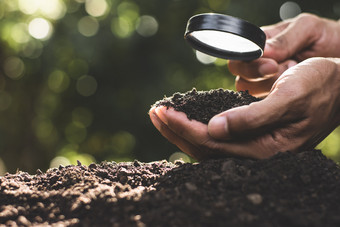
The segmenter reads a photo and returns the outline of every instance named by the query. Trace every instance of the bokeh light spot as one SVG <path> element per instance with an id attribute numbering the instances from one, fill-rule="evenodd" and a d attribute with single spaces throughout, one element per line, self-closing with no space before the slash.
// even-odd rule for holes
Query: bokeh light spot
<path id="1" fill-rule="evenodd" d="M 25 23 L 16 23 L 12 28 L 11 35 L 12 39 L 18 43 L 25 43 L 29 41 L 30 37 L 27 31 L 28 31 L 27 26 Z"/>
<path id="2" fill-rule="evenodd" d="M 45 19 L 41 18 L 35 18 L 30 22 L 28 27 L 29 33 L 31 36 L 37 39 L 46 40 L 52 35 L 52 32 L 53 28 L 51 23 Z"/>
<path id="3" fill-rule="evenodd" d="M 174 163 L 177 160 L 181 160 L 187 163 L 190 163 L 191 161 L 191 160 L 189 156 L 182 152 L 176 152 L 172 154 L 169 158 L 169 162 L 170 162 Z"/>
<path id="4" fill-rule="evenodd" d="M 66 7 L 63 1 L 59 0 L 41 0 L 40 3 L 39 7 L 41 12 L 45 17 L 55 20 L 62 18 L 65 15 L 66 11 Z"/>
<path id="5" fill-rule="evenodd" d="M 20 58 L 16 57 L 10 57 L 6 59 L 4 63 L 4 71 L 7 76 L 12 79 L 18 79 L 22 77 L 24 73 L 25 69 L 25 67 L 24 63 Z"/>
<path id="6" fill-rule="evenodd" d="M 86 0 L 85 5 L 86 12 L 90 15 L 94 17 L 99 17 L 104 15 L 108 8 L 108 5 L 106 1 L 104 0 Z"/>
<path id="7" fill-rule="evenodd" d="M 64 91 L 68 88 L 70 81 L 69 77 L 67 75 L 64 71 L 59 70 L 55 70 L 49 75 L 48 80 L 48 87 L 53 91 L 59 93 Z"/>
<path id="8" fill-rule="evenodd" d="M 152 36 L 156 34 L 158 30 L 158 24 L 157 20 L 153 17 L 148 15 L 144 15 L 140 17 L 137 23 L 136 29 L 137 33 L 144 37 L 148 37 Z"/>
<path id="9" fill-rule="evenodd" d="M 50 163 L 50 166 L 48 167 L 53 168 L 58 168 L 60 165 L 65 166 L 70 165 L 71 163 L 69 159 L 65 157 L 61 156 L 56 156 L 58 157 L 53 158 Z"/>
<path id="10" fill-rule="evenodd" d="M 115 35 L 120 38 L 126 38 L 132 35 L 134 28 L 131 22 L 125 18 L 123 17 L 113 18 L 111 25 L 111 29 L 114 35 Z"/>
<path id="11" fill-rule="evenodd" d="M 281 19 L 284 20 L 295 17 L 301 13 L 301 9 L 299 5 L 296 2 L 288 1 L 283 4 L 282 4 L 280 8 L 279 13 Z"/>
<path id="12" fill-rule="evenodd" d="M 121 131 L 114 134 L 111 139 L 112 148 L 116 155 L 117 154 L 123 154 L 125 155 L 131 153 L 133 149 L 135 146 L 136 140 L 134 136 L 130 133 L 126 131 Z"/>
<path id="13" fill-rule="evenodd" d="M 35 129 L 35 134 L 39 140 L 43 140 L 49 137 L 52 133 L 54 129 L 54 127 L 52 123 L 49 119 L 45 119 L 37 118 L 33 121 L 33 125 Z"/>
<path id="14" fill-rule="evenodd" d="M 84 165 L 88 165 L 92 163 L 96 162 L 95 158 L 91 155 L 79 152 L 79 145 L 72 143 L 66 145 L 58 152 L 59 156 L 66 158 L 69 162 L 70 164 L 77 165 L 77 160 L 78 160 Z"/>
<path id="15" fill-rule="evenodd" d="M 94 18 L 90 16 L 86 16 L 82 18 L 81 18 L 78 23 L 78 31 L 84 36 L 89 37 L 93 36 L 97 33 L 99 29 L 99 25 L 98 21 Z"/>
<path id="16" fill-rule="evenodd" d="M 18 2 L 18 6 L 21 12 L 25 14 L 32 15 L 38 12 L 39 12 L 44 16 L 51 19 L 56 20 L 61 18 L 65 15 L 66 11 L 66 7 L 63 1 L 61 0 L 19 0 Z"/>
<path id="17" fill-rule="evenodd" d="M 218 57 L 214 63 L 216 66 L 224 66 L 228 64 L 228 60 L 219 58 Z"/>
<path id="18" fill-rule="evenodd" d="M 120 38 L 127 38 L 131 36 L 132 35 L 136 28 L 137 22 L 139 18 L 139 6 L 134 3 L 129 1 L 125 1 L 118 5 L 117 9 L 117 13 L 118 17 L 117 17 L 112 20 L 111 27 L 113 34 Z"/>
<path id="19" fill-rule="evenodd" d="M 317 147 L 317 149 L 321 149 L 325 155 L 331 158 L 335 158 L 339 155 L 340 149 L 340 138 L 339 140 L 340 134 L 340 127 L 339 127 L 335 130 L 324 139 Z"/>
<path id="20" fill-rule="evenodd" d="M 139 9 L 138 5 L 132 2 L 128 1 L 123 1 L 122 3 L 118 5 L 117 9 L 117 13 L 119 17 L 123 17 L 130 21 L 137 21 L 137 20 L 139 17 Z"/>
<path id="21" fill-rule="evenodd" d="M 39 6 L 40 0 L 19 0 L 18 3 L 18 4 L 20 11 L 26 14 L 30 15 L 35 13 L 39 8 Z"/>
<path id="22" fill-rule="evenodd" d="M 94 94 L 96 92 L 97 88 L 97 82 L 95 78 L 91 76 L 87 75 L 83 75 L 85 76 L 81 76 L 77 81 L 76 85 L 76 89 L 79 94 L 83 96 L 90 96 Z"/>
<path id="23" fill-rule="evenodd" d="M 206 54 L 199 51 L 196 51 L 196 57 L 198 60 L 200 62 L 204 64 L 211 64 L 215 62 L 217 58 L 211 56 Z"/>

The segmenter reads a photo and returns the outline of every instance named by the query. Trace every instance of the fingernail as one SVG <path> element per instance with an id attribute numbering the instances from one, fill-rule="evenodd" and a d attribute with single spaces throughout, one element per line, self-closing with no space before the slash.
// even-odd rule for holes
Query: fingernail
<path id="1" fill-rule="evenodd" d="M 209 121 L 208 128 L 209 135 L 217 139 L 228 139 L 229 137 L 228 127 L 227 120 L 225 116 L 215 116 Z"/>

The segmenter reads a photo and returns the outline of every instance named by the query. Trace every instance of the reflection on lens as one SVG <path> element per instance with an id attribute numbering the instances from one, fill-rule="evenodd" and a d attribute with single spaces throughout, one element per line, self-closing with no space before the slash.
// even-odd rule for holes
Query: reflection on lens
<path id="1" fill-rule="evenodd" d="M 200 31 L 195 31 L 190 34 L 192 36 L 196 39 L 203 43 L 204 43 L 212 47 L 224 50 L 235 52 L 251 52 L 259 50 L 260 48 L 259 46 L 249 40 L 242 37 L 230 33 L 211 30 L 204 30 Z"/>

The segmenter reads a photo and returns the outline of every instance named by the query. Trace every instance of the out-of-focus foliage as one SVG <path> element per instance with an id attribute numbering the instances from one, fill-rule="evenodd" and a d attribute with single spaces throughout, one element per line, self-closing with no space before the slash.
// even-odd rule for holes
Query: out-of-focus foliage
<path id="1" fill-rule="evenodd" d="M 183 92 L 195 87 L 201 90 L 221 87 L 233 89 L 233 77 L 228 73 L 225 61 L 208 57 L 195 52 L 183 41 L 183 34 L 188 18 L 197 13 L 214 12 L 229 14 L 246 19 L 258 25 L 273 24 L 284 18 L 294 16 L 301 11 L 315 13 L 325 17 L 337 19 L 340 14 L 340 5 L 337 0 L 288 2 L 279 0 L 150 0 L 146 1 L 136 0 L 0 0 L 0 171 L 5 171 L 4 166 L 10 173 L 18 169 L 31 172 L 38 168 L 44 169 L 61 164 L 75 164 L 77 159 L 86 164 L 95 161 L 109 160 L 124 161 L 137 158 L 143 161 L 182 157 L 186 160 L 190 160 L 179 153 L 177 148 L 167 142 L 152 126 L 147 115 L 150 105 L 164 96 L 179 91 Z M 333 158 L 340 160 L 339 131 L 335 131 L 321 146 L 323 150 Z"/>

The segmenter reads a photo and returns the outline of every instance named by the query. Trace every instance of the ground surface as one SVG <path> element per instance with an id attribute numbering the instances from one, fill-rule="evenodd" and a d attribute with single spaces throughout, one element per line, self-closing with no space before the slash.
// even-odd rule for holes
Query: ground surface
<path id="1" fill-rule="evenodd" d="M 340 169 L 334 162 L 325 158 L 320 151 L 306 151 L 297 155 L 289 153 L 279 154 L 268 160 L 252 160 L 232 158 L 204 161 L 198 164 L 169 163 L 165 161 L 150 163 L 141 163 L 137 161 L 130 163 L 104 163 L 87 166 L 82 165 L 61 167 L 57 169 L 51 169 L 44 173 L 38 171 L 37 175 L 30 175 L 24 172 L 9 174 L 0 178 L 0 223 L 12 226 L 46 225 L 59 224 L 63 226 L 263 226 L 340 226 Z"/>
<path id="2" fill-rule="evenodd" d="M 241 159 L 236 157 L 214 160 L 208 160 L 193 164 L 184 163 L 179 161 L 172 163 L 161 161 L 150 163 L 143 163 L 136 161 L 129 163 L 120 163 L 108 162 L 86 166 L 81 164 L 51 169 L 45 172 L 38 170 L 36 175 L 20 172 L 0 177 L 0 223 L 10 226 L 132 226 L 246 226 L 309 226 L 340 226 L 340 167 L 328 159 L 319 151 L 305 151 L 295 154 L 289 152 L 280 153 L 269 159 L 259 160 Z M 235 93 L 221 90 L 211 91 L 204 93 L 194 90 L 185 94 L 176 94 L 157 103 L 170 106 L 187 113 L 189 118 L 207 122 L 212 115 L 224 110 L 219 108 L 219 102 L 230 102 L 229 98 L 234 99 L 237 107 L 257 100 L 245 93 Z M 223 104 L 229 108 L 236 107 Z M 201 107 L 196 108 L 195 103 Z"/>

